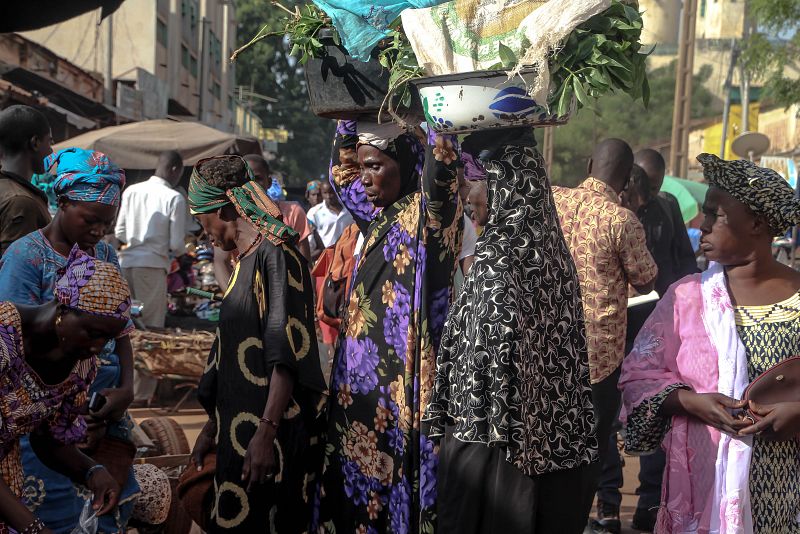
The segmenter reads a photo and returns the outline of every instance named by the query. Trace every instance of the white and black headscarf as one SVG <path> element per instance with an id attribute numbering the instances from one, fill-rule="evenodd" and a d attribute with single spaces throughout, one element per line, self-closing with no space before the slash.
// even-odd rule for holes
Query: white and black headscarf
<path id="1" fill-rule="evenodd" d="M 773 170 L 760 167 L 749 161 L 743 160 L 725 161 L 712 154 L 703 153 L 696 158 L 702 164 L 704 176 L 709 185 L 720 188 L 750 208 L 754 213 L 765 216 L 776 236 L 784 235 L 790 227 L 800 223 L 800 199 L 796 198 L 795 193 L 784 178 Z"/>

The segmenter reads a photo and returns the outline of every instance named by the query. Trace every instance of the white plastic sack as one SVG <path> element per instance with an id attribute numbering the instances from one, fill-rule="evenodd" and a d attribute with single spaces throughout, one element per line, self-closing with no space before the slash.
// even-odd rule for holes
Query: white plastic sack
<path id="1" fill-rule="evenodd" d="M 98 527 L 98 519 L 95 512 L 92 508 L 92 498 L 86 500 L 85 504 L 82 510 L 77 526 L 72 530 L 71 534 L 96 534 Z"/>
<path id="2" fill-rule="evenodd" d="M 538 69 L 535 85 L 528 90 L 535 101 L 546 102 L 549 86 L 548 56 L 578 25 L 611 6 L 611 0 L 455 0 L 430 8 L 405 10 L 402 14 L 403 27 L 419 62 L 430 76 L 470 72 L 485 70 L 501 62 L 499 43 L 509 48 L 516 56 L 519 66 L 531 66 Z"/>

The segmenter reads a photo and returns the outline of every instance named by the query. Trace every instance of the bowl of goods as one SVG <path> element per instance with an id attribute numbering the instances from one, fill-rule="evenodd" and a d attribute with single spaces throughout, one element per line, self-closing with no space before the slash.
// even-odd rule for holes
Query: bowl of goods
<path id="1" fill-rule="evenodd" d="M 493 70 L 444 75 L 422 78 L 412 81 L 418 92 L 426 120 L 430 126 L 440 133 L 467 133 L 480 130 L 506 128 L 523 126 L 538 127 L 562 125 L 567 123 L 575 108 L 575 101 L 565 115 L 559 115 L 544 103 L 537 102 L 529 95 L 528 90 L 537 75 L 533 70 L 522 70 L 519 75 L 509 77 L 507 70 Z"/>

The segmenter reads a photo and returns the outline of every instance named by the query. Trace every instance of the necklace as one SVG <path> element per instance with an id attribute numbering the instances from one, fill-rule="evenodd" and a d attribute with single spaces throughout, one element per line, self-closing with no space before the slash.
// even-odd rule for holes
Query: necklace
<path id="1" fill-rule="evenodd" d="M 240 252 L 238 256 L 239 260 L 243 258 L 255 248 L 261 241 L 263 237 L 259 232 L 255 238 L 245 251 Z"/>

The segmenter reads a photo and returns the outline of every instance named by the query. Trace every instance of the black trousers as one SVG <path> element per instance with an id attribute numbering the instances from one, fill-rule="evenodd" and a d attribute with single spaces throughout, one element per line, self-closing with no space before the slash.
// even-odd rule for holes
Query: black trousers
<path id="1" fill-rule="evenodd" d="M 587 522 L 589 509 L 585 506 L 582 498 L 590 484 L 587 466 L 529 477 L 505 460 L 505 449 L 493 447 L 480 443 L 466 443 L 453 438 L 449 429 L 440 447 L 438 475 L 438 532 L 445 534 L 581 534 Z"/>
<path id="2" fill-rule="evenodd" d="M 596 422 L 596 432 L 598 443 L 598 455 L 599 461 L 590 466 L 590 474 L 591 482 L 585 498 L 590 508 L 599 484 L 602 466 L 609 451 L 610 442 L 609 438 L 614 424 L 618 419 L 621 401 L 621 392 L 617 389 L 621 370 L 619 366 L 613 373 L 598 383 L 592 385 L 593 400 Z M 617 454 L 616 450 L 612 453 Z"/>

